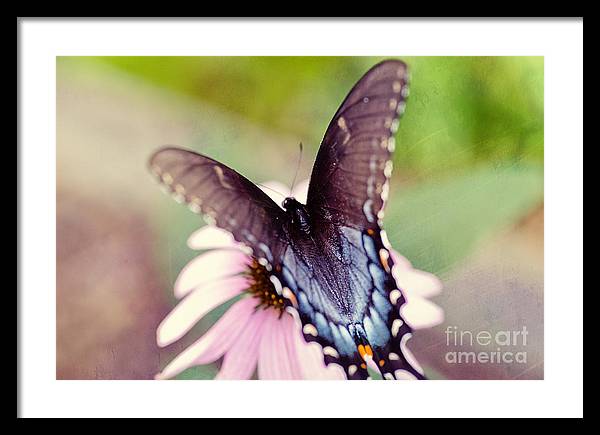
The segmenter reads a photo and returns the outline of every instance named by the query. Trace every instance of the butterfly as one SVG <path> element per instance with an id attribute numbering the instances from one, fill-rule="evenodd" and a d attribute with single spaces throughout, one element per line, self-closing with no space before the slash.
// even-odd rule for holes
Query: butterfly
<path id="1" fill-rule="evenodd" d="M 230 232 L 236 240 L 246 246 L 269 273 L 276 290 L 283 297 L 287 309 L 299 316 L 305 341 L 321 344 L 325 364 L 340 364 L 349 379 L 368 379 L 368 363 L 376 363 L 385 379 L 425 378 L 405 344 L 413 332 L 400 314 L 400 308 L 406 301 L 392 274 L 394 264 L 390 254 L 390 245 L 382 226 L 392 167 L 391 156 L 395 146 L 394 137 L 408 94 L 408 72 L 406 63 L 398 60 L 386 60 L 372 67 L 353 87 L 333 117 L 322 140 L 311 175 L 306 205 L 291 197 L 285 198 L 281 207 L 252 182 L 225 165 L 206 156 L 176 147 L 164 147 L 150 158 L 150 168 L 178 199 L 216 225 Z"/>

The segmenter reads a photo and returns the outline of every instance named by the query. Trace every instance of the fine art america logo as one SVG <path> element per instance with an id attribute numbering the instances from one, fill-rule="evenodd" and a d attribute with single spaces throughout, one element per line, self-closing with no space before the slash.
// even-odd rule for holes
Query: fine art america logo
<path id="1" fill-rule="evenodd" d="M 446 353 L 445 358 L 446 362 L 452 364 L 523 364 L 527 364 L 527 352 L 523 350 L 527 345 L 527 338 L 528 332 L 525 326 L 520 330 L 511 331 L 507 330 L 494 332 L 487 330 L 472 331 L 466 330 L 461 330 L 456 326 L 447 326 L 446 331 L 446 345 L 455 349 Z"/>

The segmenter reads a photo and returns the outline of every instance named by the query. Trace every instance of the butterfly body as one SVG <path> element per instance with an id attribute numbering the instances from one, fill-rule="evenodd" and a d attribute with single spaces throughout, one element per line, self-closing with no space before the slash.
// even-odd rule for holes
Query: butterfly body
<path id="1" fill-rule="evenodd" d="M 308 236 L 311 232 L 311 227 L 308 212 L 305 206 L 292 197 L 288 197 L 283 201 L 282 206 L 286 211 L 290 219 L 290 223 L 295 227 L 294 229 Z"/>
<path id="2" fill-rule="evenodd" d="M 287 197 L 280 207 L 250 181 L 221 163 L 196 153 L 173 147 L 164 148 L 155 153 L 150 161 L 151 169 L 170 190 L 197 212 L 201 213 L 213 223 L 231 232 L 236 240 L 249 248 L 255 258 L 269 270 L 276 290 L 284 299 L 286 308 L 300 319 L 305 340 L 321 344 L 325 363 L 341 365 L 350 379 L 364 379 L 368 377 L 367 365 L 374 362 L 386 379 L 424 378 L 405 345 L 412 332 L 399 313 L 405 299 L 393 276 L 394 265 L 382 226 L 383 210 L 387 196 L 395 131 L 407 94 L 407 67 L 402 61 L 389 60 L 376 65 L 359 80 L 337 111 L 326 132 L 313 168 L 306 204 Z"/>

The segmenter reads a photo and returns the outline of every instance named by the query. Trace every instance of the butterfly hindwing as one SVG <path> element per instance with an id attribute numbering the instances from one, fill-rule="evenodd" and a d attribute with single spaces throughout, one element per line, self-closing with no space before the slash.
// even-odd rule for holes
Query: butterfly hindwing
<path id="1" fill-rule="evenodd" d="M 150 169 L 170 191 L 178 201 L 187 203 L 192 211 L 203 214 L 208 221 L 232 233 L 235 239 L 251 248 L 255 257 L 265 257 L 270 263 L 282 247 L 282 234 L 281 227 L 285 218 L 283 210 L 255 185 L 240 174 L 225 165 L 210 158 L 191 151 L 173 147 L 165 147 L 154 154 L 150 160 Z"/>
<path id="2" fill-rule="evenodd" d="M 402 290 L 398 289 L 392 274 L 393 260 L 379 233 L 373 230 L 360 231 L 349 227 L 341 227 L 341 262 L 323 257 L 325 251 L 319 255 L 307 254 L 300 244 L 288 246 L 276 268 L 276 274 L 283 287 L 283 294 L 289 305 L 297 311 L 303 327 L 302 331 L 307 342 L 315 341 L 321 345 L 325 363 L 341 365 L 349 379 L 368 379 L 367 357 L 371 357 L 385 378 L 395 379 L 399 376 L 405 378 L 422 378 L 422 374 L 413 362 L 405 344 L 411 335 L 411 327 L 400 317 L 400 308 L 406 302 Z"/>

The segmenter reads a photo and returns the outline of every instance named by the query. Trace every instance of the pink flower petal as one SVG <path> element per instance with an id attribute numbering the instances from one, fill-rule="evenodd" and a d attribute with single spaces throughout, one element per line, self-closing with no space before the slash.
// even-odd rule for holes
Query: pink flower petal
<path id="1" fill-rule="evenodd" d="M 315 343 L 307 343 L 301 336 L 297 345 L 299 359 L 303 372 L 303 378 L 311 380 L 345 380 L 346 376 L 341 366 L 335 364 L 325 365 L 321 346 Z"/>
<path id="2" fill-rule="evenodd" d="M 409 333 L 404 335 L 401 340 L 400 347 L 401 351 L 409 365 L 410 365 L 416 370 L 423 375 L 424 371 L 416 359 L 412 352 L 407 346 L 407 342 L 413 335 Z"/>
<path id="3" fill-rule="evenodd" d="M 221 250 L 209 251 L 198 256 L 187 264 L 180 273 L 174 285 L 174 293 L 177 298 L 181 298 L 194 289 L 203 286 L 221 278 L 232 276 L 240 273 L 245 270 L 249 263 L 250 257 L 238 250 Z"/>
<path id="4" fill-rule="evenodd" d="M 277 356 L 275 352 L 275 348 L 283 343 L 279 343 L 279 334 L 277 334 L 276 325 L 277 320 L 274 314 L 265 320 L 264 328 L 259 347 L 258 362 L 258 377 L 261 379 L 281 379 L 280 367 L 277 363 Z"/>
<path id="5" fill-rule="evenodd" d="M 274 314 L 268 310 L 261 309 L 252 314 L 247 324 L 225 355 L 221 368 L 215 379 L 224 380 L 240 380 L 249 379 L 252 375 L 256 367 L 259 351 L 260 341 L 267 319 Z"/>
<path id="6" fill-rule="evenodd" d="M 422 297 L 432 297 L 440 293 L 442 287 L 442 283 L 435 275 L 415 269 L 410 270 L 400 270 L 396 273 L 394 273 L 394 277 L 399 287 L 403 290 Z"/>
<path id="7" fill-rule="evenodd" d="M 307 343 L 300 332 L 299 319 L 294 318 L 294 328 L 296 332 L 293 336 L 296 348 L 296 354 L 301 371 L 303 379 L 314 380 L 345 380 L 346 377 L 342 367 L 336 364 L 325 365 L 321 346 L 316 343 Z"/>
<path id="8" fill-rule="evenodd" d="M 246 278 L 239 276 L 219 280 L 197 289 L 182 300 L 167 316 L 160 324 L 157 331 L 157 341 L 159 346 L 163 347 L 179 339 L 186 333 L 206 314 L 218 306 L 237 295 L 248 286 Z"/>
<path id="9" fill-rule="evenodd" d="M 392 273 L 398 285 L 402 290 L 416 294 L 422 297 L 432 297 L 440 293 L 442 286 L 441 281 L 433 274 L 413 268 L 409 261 L 396 252 L 392 250 L 391 256 L 394 263 Z"/>
<path id="10" fill-rule="evenodd" d="M 301 333 L 296 327 L 294 319 L 289 314 L 285 314 L 282 317 L 283 324 L 281 330 L 284 337 L 287 352 L 290 363 L 292 379 L 302 379 L 302 375 L 303 375 L 296 346 L 297 336 Z"/>
<path id="11" fill-rule="evenodd" d="M 207 364 L 217 360 L 229 349 L 246 325 L 257 304 L 253 297 L 244 298 L 232 305 L 214 325 L 198 340 L 186 349 L 167 365 L 161 373 L 156 376 L 156 379 L 166 379 L 171 378 L 193 366 Z"/>
<path id="12" fill-rule="evenodd" d="M 239 244 L 235 242 L 231 233 L 218 227 L 207 225 L 195 231 L 188 239 L 187 243 L 190 248 L 196 250 L 201 250 L 221 248 L 240 248 Z"/>
<path id="13" fill-rule="evenodd" d="M 265 321 L 263 332 L 260 340 L 257 364 L 258 374 L 259 379 L 274 379 L 274 369 L 272 366 L 271 354 L 266 351 L 267 345 L 269 342 L 269 348 L 273 335 L 273 331 L 274 319 L 270 315 Z"/>
<path id="14" fill-rule="evenodd" d="M 345 380 L 347 379 L 345 373 L 343 369 L 340 365 L 335 364 L 331 364 L 325 368 L 325 373 L 322 379 L 327 380 Z"/>
<path id="15" fill-rule="evenodd" d="M 400 254 L 400 253 L 393 249 L 390 250 L 390 255 L 394 263 L 394 266 L 397 267 L 402 270 L 405 269 L 412 269 L 412 265 L 408 259 Z"/>
<path id="16" fill-rule="evenodd" d="M 260 379 L 285 380 L 298 379 L 302 376 L 298 364 L 295 347 L 292 342 L 294 340 L 296 331 L 293 328 L 293 319 L 286 312 L 280 319 L 278 313 L 274 312 L 273 316 L 265 322 L 264 328 L 259 351 L 258 364 L 258 375 Z"/>
<path id="17" fill-rule="evenodd" d="M 413 329 L 421 329 L 433 327 L 443 322 L 444 318 L 444 312 L 440 307 L 428 300 L 417 296 L 411 296 L 408 293 L 407 297 L 407 301 L 400 309 L 400 314 Z"/>

